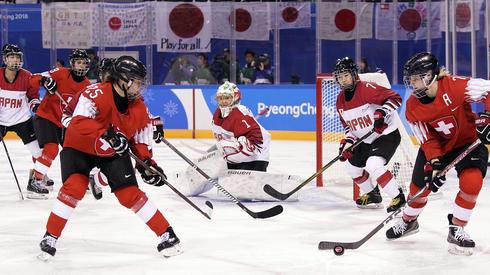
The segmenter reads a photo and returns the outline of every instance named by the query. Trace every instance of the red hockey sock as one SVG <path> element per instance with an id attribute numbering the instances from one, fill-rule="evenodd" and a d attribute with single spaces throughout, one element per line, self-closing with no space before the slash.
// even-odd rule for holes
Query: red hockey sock
<path id="1" fill-rule="evenodd" d="M 145 193 L 135 186 L 127 186 L 129 187 L 124 187 L 115 191 L 115 194 L 121 204 L 127 208 L 131 209 L 137 216 L 141 218 L 144 223 L 158 236 L 162 235 L 168 227 L 169 223 L 157 208 L 147 197 Z"/>
<path id="2" fill-rule="evenodd" d="M 465 226 L 469 219 L 476 204 L 477 199 L 482 186 L 483 181 L 483 177 L 480 169 L 476 168 L 466 168 L 460 173 L 459 180 L 459 184 L 460 190 L 457 195 L 455 199 L 455 205 L 453 205 L 453 223 L 461 226 Z"/>
<path id="3" fill-rule="evenodd" d="M 85 194 L 87 187 L 88 183 L 88 179 L 86 176 L 79 174 L 72 174 L 64 183 L 58 194 L 58 196 L 55 202 L 51 213 L 48 219 L 47 226 L 47 232 L 55 236 L 59 237 L 67 222 L 69 218 L 73 212 L 78 202 L 82 199 Z"/>
<path id="4" fill-rule="evenodd" d="M 53 160 L 55 159 L 58 153 L 58 144 L 54 143 L 47 143 L 46 145 L 45 143 L 43 150 L 42 149 L 42 154 L 36 161 L 34 171 L 35 169 L 35 177 L 38 179 L 42 179 L 51 165 Z"/>

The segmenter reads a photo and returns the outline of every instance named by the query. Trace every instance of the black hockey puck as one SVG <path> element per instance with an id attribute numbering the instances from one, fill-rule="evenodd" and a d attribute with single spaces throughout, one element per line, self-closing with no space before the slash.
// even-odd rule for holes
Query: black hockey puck
<path id="1" fill-rule="evenodd" d="M 343 255 L 345 250 L 343 246 L 339 245 L 335 246 L 333 250 L 335 255 L 338 256 L 339 256 Z"/>

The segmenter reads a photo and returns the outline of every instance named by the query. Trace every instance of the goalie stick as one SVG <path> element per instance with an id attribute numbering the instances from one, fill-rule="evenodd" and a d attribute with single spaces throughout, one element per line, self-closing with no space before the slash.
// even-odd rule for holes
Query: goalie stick
<path id="1" fill-rule="evenodd" d="M 275 198 L 281 200 L 285 200 L 295 193 L 314 179 L 321 174 L 328 168 L 341 158 L 341 153 L 337 156 L 319 170 L 291 191 L 287 193 L 282 193 L 273 188 L 271 185 L 267 184 L 262 188 L 266 193 Z M 367 133 L 359 139 L 348 148 L 345 150 L 352 150 L 356 148 L 356 147 L 373 133 L 375 132 L 374 129 Z"/>
<path id="2" fill-rule="evenodd" d="M 162 141 L 171 149 L 183 159 L 208 181 L 220 191 L 223 193 L 243 210 L 252 217 L 256 219 L 263 219 L 272 217 L 277 215 L 283 212 L 283 208 L 281 205 L 277 205 L 269 209 L 260 212 L 256 212 L 252 211 L 240 202 L 237 198 L 232 195 L 227 191 L 215 180 L 210 177 L 201 169 L 188 158 L 183 154 L 176 148 L 166 139 L 162 137 Z"/>
<path id="3" fill-rule="evenodd" d="M 208 207 L 207 211 L 202 210 L 184 195 L 173 186 L 167 181 L 165 180 L 165 176 L 159 171 L 149 166 L 135 155 L 132 152 L 128 151 L 129 154 L 136 162 L 147 170 L 157 174 L 162 177 L 162 179 L 167 186 L 171 189 L 179 196 L 183 199 L 195 209 L 207 218 L 211 219 L 212 212 L 213 210 L 213 206 L 211 202 L 210 201 L 206 201 L 205 203 Z"/>
<path id="4" fill-rule="evenodd" d="M 360 247 L 379 231 L 399 213 L 404 209 L 402 207 L 391 213 L 387 218 L 386 218 L 377 226 L 372 230 L 364 237 L 360 240 L 355 242 L 344 242 L 322 241 L 318 243 L 318 249 L 321 250 L 333 249 L 337 247 L 341 247 L 345 249 L 356 249 Z M 444 175 L 458 163 L 476 148 L 482 142 L 478 139 L 470 145 L 457 157 L 442 170 L 437 176 L 439 177 Z M 418 192 L 408 201 L 406 205 L 408 205 L 418 198 L 428 187 L 426 186 Z"/>

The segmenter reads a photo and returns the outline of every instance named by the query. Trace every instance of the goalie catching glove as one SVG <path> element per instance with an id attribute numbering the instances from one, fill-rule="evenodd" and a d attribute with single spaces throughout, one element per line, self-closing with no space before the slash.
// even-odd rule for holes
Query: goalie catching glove
<path id="1" fill-rule="evenodd" d="M 150 168 L 152 169 L 148 170 L 143 167 L 144 166 L 138 165 L 136 167 L 136 168 L 141 175 L 142 180 L 147 184 L 155 186 L 160 186 L 164 185 L 167 178 L 162 168 L 158 166 L 156 162 L 152 159 L 148 158 L 142 161 Z M 161 173 L 157 173 L 157 171 L 159 172 Z M 163 179 L 162 177 L 163 174 Z"/>
<path id="2" fill-rule="evenodd" d="M 238 139 L 234 138 L 220 140 L 217 144 L 217 146 L 223 154 L 223 158 L 228 162 L 233 163 L 239 163 L 252 161 L 250 157 L 256 154 L 255 151 L 258 147 L 244 136 L 240 136 Z"/>

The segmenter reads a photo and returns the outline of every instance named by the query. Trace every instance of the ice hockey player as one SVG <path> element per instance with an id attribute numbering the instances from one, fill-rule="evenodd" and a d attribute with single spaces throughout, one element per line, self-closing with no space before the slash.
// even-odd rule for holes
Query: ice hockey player
<path id="1" fill-rule="evenodd" d="M 359 187 L 363 195 L 356 200 L 357 206 L 361 208 L 378 208 L 382 200 L 378 186 L 392 199 L 386 211 L 391 212 L 403 206 L 407 202 L 392 173 L 386 167 L 400 143 L 401 138 L 395 118 L 396 110 L 402 103 L 401 97 L 394 91 L 371 82 L 360 81 L 358 74 L 358 67 L 351 58 L 345 57 L 336 61 L 334 72 L 335 80 L 341 91 L 337 97 L 336 106 L 342 124 L 345 130 L 345 135 L 340 143 L 339 150 L 340 160 L 345 162 L 347 173 Z M 368 137 L 357 147 L 353 150 L 347 149 L 350 145 L 373 129 L 376 131 Z"/>
<path id="2" fill-rule="evenodd" d="M 269 162 L 270 133 L 266 130 L 257 122 L 249 109 L 243 105 L 240 105 L 241 93 L 237 86 L 233 83 L 227 81 L 219 87 L 216 94 L 216 99 L 218 106 L 213 116 L 212 126 L 212 130 L 217 142 L 217 146 L 221 151 L 229 169 L 253 170 L 266 172 Z"/>
<path id="3" fill-rule="evenodd" d="M 263 185 L 269 184 L 279 190 L 289 190 L 297 186 L 302 179 L 294 175 L 266 173 L 269 162 L 269 152 L 271 136 L 269 132 L 257 122 L 252 113 L 246 106 L 239 104 L 242 96 L 238 87 L 233 83 L 227 81 L 218 88 L 216 95 L 218 107 L 214 113 L 211 127 L 217 142 L 217 150 L 207 153 L 193 162 L 208 175 L 218 181 L 221 186 L 240 200 L 245 201 L 269 201 L 275 199 L 263 191 Z M 176 180 L 186 195 L 193 196 L 200 195 L 210 190 L 214 186 L 190 166 L 185 172 L 177 174 Z M 297 196 L 293 196 L 290 200 L 297 200 Z"/>
<path id="4" fill-rule="evenodd" d="M 107 177 L 97 168 L 94 168 L 89 175 L 89 187 L 95 199 L 98 200 L 102 199 L 103 193 L 102 188 L 108 185 Z M 128 110 L 125 115 L 127 116 L 128 121 L 132 121 L 141 119 L 146 121 L 146 113 L 142 110 L 146 110 L 146 107 L 142 97 L 130 101 L 128 105 Z M 110 81 L 110 77 L 115 59 L 111 58 L 104 58 L 98 62 L 98 71 L 99 77 L 103 83 Z M 160 143 L 164 135 L 163 130 L 163 122 L 159 116 L 150 116 L 149 117 L 153 130 L 153 139 L 156 143 Z M 63 123 L 66 128 L 72 118 L 72 113 L 78 101 L 79 95 L 71 101 L 68 107 L 64 109 L 63 116 Z M 151 146 L 149 146 L 150 152 L 152 156 Z"/>
<path id="5" fill-rule="evenodd" d="M 43 86 L 47 92 L 40 105 L 36 113 L 36 117 L 34 124 L 39 143 L 42 149 L 42 155 L 37 161 L 35 166 L 32 181 L 39 181 L 44 177 L 58 153 L 58 145 L 63 145 L 63 138 L 62 111 L 66 104 L 70 102 L 76 94 L 88 85 L 90 85 L 90 81 L 85 76 L 89 68 L 89 58 L 85 50 L 76 49 L 71 52 L 70 59 L 71 68 L 57 68 L 47 72 L 33 75 L 30 81 L 31 85 L 36 87 Z M 46 187 L 52 190 L 52 186 L 47 185 Z M 59 97 L 63 97 L 63 102 Z"/>
<path id="6" fill-rule="evenodd" d="M 41 151 L 35 134 L 31 112 L 35 113 L 39 106 L 40 102 L 38 89 L 30 85 L 29 81 L 31 76 L 30 72 L 22 68 L 23 64 L 23 52 L 17 45 L 11 44 L 5 44 L 2 49 L 3 60 L 5 67 L 0 67 L 0 139 L 4 137 L 7 132 L 13 131 L 21 138 L 24 144 L 31 153 L 34 163 L 41 155 Z M 31 180 L 32 170 L 31 170 L 27 188 L 27 193 L 26 197 L 33 199 L 44 198 L 49 191 L 44 187 L 48 177 L 43 177 L 44 181 L 35 181 Z"/>
<path id="7" fill-rule="evenodd" d="M 438 177 L 437 174 L 478 138 L 475 125 L 475 116 L 471 109 L 471 102 L 483 100 L 490 89 L 490 81 L 449 75 L 440 67 L 437 58 L 431 53 L 424 52 L 413 55 L 404 65 L 404 81 L 407 88 L 412 94 L 407 101 L 406 116 L 407 120 L 410 124 L 417 139 L 421 145 L 415 162 L 408 200 L 424 187 L 428 187 L 418 198 L 404 209 L 402 219 L 386 232 L 387 239 L 395 239 L 418 232 L 419 225 L 417 219 L 427 203 L 427 197 L 430 192 L 437 192 L 445 182 L 445 177 Z M 449 230 L 447 238 L 450 247 L 449 251 L 456 254 L 471 255 L 475 243 L 464 229 L 468 222 L 477 200 L 487 168 L 488 149 L 481 143 L 477 148 L 458 163 L 455 168 L 459 179 L 459 190 L 452 206 L 452 214 L 448 214 Z"/>
<path id="8" fill-rule="evenodd" d="M 87 188 L 89 172 L 93 167 L 98 166 L 107 177 L 110 188 L 122 205 L 136 213 L 143 221 L 160 239 L 156 249 L 165 257 L 170 257 L 181 253 L 178 239 L 169 223 L 158 209 L 138 187 L 130 156 L 127 151 L 130 146 L 133 153 L 154 169 L 163 173 L 162 169 L 149 156 L 148 145 L 151 139 L 152 128 L 145 108 L 140 110 L 140 116 L 128 121 L 126 114 L 131 101 L 139 100 L 141 95 L 140 90 L 145 81 L 146 73 L 146 68 L 141 62 L 129 56 L 121 56 L 115 62 L 110 81 L 88 86 L 80 96 L 71 121 L 67 128 L 63 149 L 60 155 L 63 183 L 47 223 L 47 231 L 40 243 L 41 252 L 40 259 L 47 260 L 56 253 L 56 242 L 77 204 L 83 197 Z M 161 187 L 164 183 L 162 177 L 153 171 L 146 170 L 142 167 L 137 167 L 144 181 L 149 184 Z"/>

